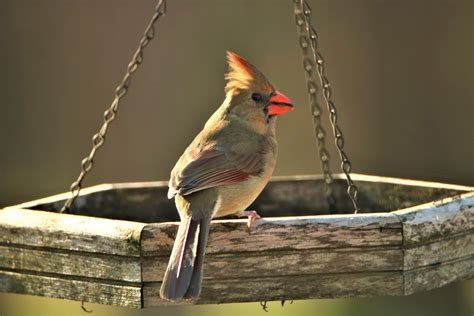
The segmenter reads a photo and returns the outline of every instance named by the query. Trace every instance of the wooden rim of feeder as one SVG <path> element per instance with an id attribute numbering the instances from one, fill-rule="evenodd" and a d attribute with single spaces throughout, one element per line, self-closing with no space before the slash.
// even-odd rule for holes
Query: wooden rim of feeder
<path id="1" fill-rule="evenodd" d="M 356 214 L 312 215 L 329 211 L 324 200 L 324 182 L 321 176 L 295 176 L 274 178 L 254 204 L 263 217 L 248 236 L 244 220 L 237 218 L 212 221 L 206 257 L 202 295 L 198 303 L 241 302 L 316 298 L 406 295 L 436 288 L 474 276 L 474 187 L 353 174 L 361 189 L 360 201 L 369 213 Z M 82 190 L 71 215 L 56 213 L 68 195 L 62 194 L 6 208 L 0 210 L 0 291 L 54 297 L 139 308 L 170 304 L 160 299 L 158 292 L 178 223 L 170 221 L 176 214 L 172 201 L 166 199 L 166 182 L 104 184 Z M 344 175 L 335 175 L 334 193 L 340 203 L 338 212 L 351 212 L 351 205 L 345 193 Z"/>

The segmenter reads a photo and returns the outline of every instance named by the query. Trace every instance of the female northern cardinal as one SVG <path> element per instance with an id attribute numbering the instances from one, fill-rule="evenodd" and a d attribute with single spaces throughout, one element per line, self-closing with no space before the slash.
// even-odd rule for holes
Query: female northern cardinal
<path id="1" fill-rule="evenodd" d="M 276 117 L 293 109 L 292 101 L 276 90 L 264 75 L 254 66 L 233 52 L 227 52 L 229 71 L 226 76 L 227 84 L 225 88 L 226 98 L 223 103 L 205 124 L 204 128 L 182 154 L 172 171 L 169 185 L 168 198 L 174 198 L 181 220 L 174 245 L 160 291 L 161 298 L 170 300 L 195 299 L 200 295 L 203 260 L 211 218 L 234 214 L 249 216 L 249 227 L 258 215 L 255 211 L 244 211 L 256 198 L 270 179 L 276 163 L 277 151 L 277 144 L 275 136 Z"/>

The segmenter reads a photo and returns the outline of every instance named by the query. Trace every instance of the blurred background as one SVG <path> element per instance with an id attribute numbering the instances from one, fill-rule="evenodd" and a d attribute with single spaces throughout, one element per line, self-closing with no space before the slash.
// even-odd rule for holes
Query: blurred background
<path id="1" fill-rule="evenodd" d="M 354 172 L 468 185 L 474 185 L 474 118 L 473 95 L 474 71 L 474 0 L 312 0 L 313 20 L 319 32 L 321 51 L 326 60 L 327 70 Z M 98 153 L 94 170 L 86 179 L 85 186 L 108 182 L 167 180 L 174 162 L 224 97 L 225 50 L 235 51 L 259 67 L 280 90 L 296 102 L 297 109 L 279 120 L 278 133 L 280 152 L 276 175 L 311 174 L 320 173 L 307 98 L 293 14 L 293 3 L 289 0 L 204 0 L 169 0 L 167 15 L 158 22 L 157 37 L 146 50 L 144 63 L 134 77 L 131 90 L 125 98 L 103 149 Z M 80 159 L 90 150 L 90 139 L 101 124 L 103 112 L 113 99 L 113 93 L 152 13 L 156 1 L 105 0 L 99 1 L 60 0 L 0 0 L 0 59 L 3 65 L 0 80 L 0 207 L 66 191 L 79 172 Z M 411 297 L 297 301 L 282 308 L 278 303 L 269 303 L 271 315 L 474 315 L 474 284 L 472 280 Z M 95 315 L 211 315 L 265 314 L 257 303 L 161 308 L 141 311 L 89 304 Z M 84 315 L 77 302 L 0 293 L 0 315 Z M 333 169 L 338 172 L 337 153 L 331 148 Z"/>

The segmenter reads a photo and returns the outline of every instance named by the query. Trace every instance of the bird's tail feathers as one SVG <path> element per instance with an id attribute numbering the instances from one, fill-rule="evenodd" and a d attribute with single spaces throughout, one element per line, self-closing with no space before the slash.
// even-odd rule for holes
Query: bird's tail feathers
<path id="1" fill-rule="evenodd" d="M 199 219 L 194 219 L 190 216 L 182 220 L 178 230 L 177 235 L 160 291 L 160 296 L 164 299 L 170 300 L 195 299 L 199 296 L 200 292 L 202 277 L 202 269 L 207 238 L 209 230 L 210 219 L 203 218 Z"/>

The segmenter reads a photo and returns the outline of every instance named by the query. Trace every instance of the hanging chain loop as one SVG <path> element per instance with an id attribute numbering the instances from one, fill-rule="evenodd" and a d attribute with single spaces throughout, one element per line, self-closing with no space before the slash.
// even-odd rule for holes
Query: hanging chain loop
<path id="1" fill-rule="evenodd" d="M 314 63 L 311 55 L 311 47 L 312 45 L 306 33 L 305 19 L 301 17 L 301 11 L 299 5 L 299 1 L 295 1 L 295 15 L 298 32 L 299 41 L 299 45 L 302 51 L 303 59 L 303 67 L 306 74 L 307 92 L 309 96 L 310 108 L 313 120 L 314 131 L 319 151 L 318 152 L 320 162 L 324 181 L 325 192 L 329 207 L 332 211 L 335 207 L 335 200 L 332 189 L 333 178 L 331 174 L 330 161 L 330 155 L 326 148 L 326 134 L 321 122 L 321 118 L 322 110 L 317 99 L 317 93 L 316 76 Z"/>
<path id="2" fill-rule="evenodd" d="M 299 34 L 299 44 L 302 49 L 304 61 L 303 62 L 304 69 L 307 75 L 307 89 L 309 95 L 316 135 L 319 148 L 320 158 L 326 185 L 329 187 L 333 181 L 329 167 L 329 156 L 325 148 L 324 135 L 324 131 L 321 126 L 320 120 L 321 110 L 316 100 L 316 85 L 314 81 L 314 67 L 316 69 L 323 91 L 323 97 L 327 106 L 336 146 L 341 160 L 341 168 L 345 175 L 348 186 L 347 191 L 354 208 L 354 214 L 359 211 L 357 200 L 358 189 L 352 180 L 350 175 L 351 169 L 351 163 L 344 149 L 344 136 L 338 124 L 338 119 L 336 107 L 331 97 L 331 88 L 330 83 L 325 74 L 325 65 L 323 57 L 318 50 L 318 35 L 315 29 L 311 24 L 311 9 L 306 0 L 294 0 L 295 8 L 294 12 Z M 309 53 L 308 47 L 311 49 L 311 58 L 308 57 Z M 331 188 L 327 188 L 327 193 L 331 194 Z"/>
<path id="3" fill-rule="evenodd" d="M 83 159 L 81 163 L 81 171 L 77 179 L 71 185 L 70 189 L 71 195 L 65 203 L 60 211 L 61 213 L 69 211 L 76 198 L 78 197 L 82 186 L 82 182 L 87 173 L 90 172 L 93 167 L 94 157 L 98 149 L 103 146 L 109 126 L 115 119 L 117 114 L 120 101 L 127 93 L 131 84 L 132 74 L 137 71 L 143 60 L 143 53 L 145 48 L 155 36 L 155 24 L 159 18 L 166 14 L 166 0 L 158 0 L 154 13 L 150 21 L 145 30 L 144 34 L 139 43 L 139 45 L 127 67 L 126 73 L 121 82 L 117 87 L 115 91 L 115 96 L 111 106 L 103 113 L 104 121 L 98 132 L 92 137 L 92 148 L 88 156 Z"/>

